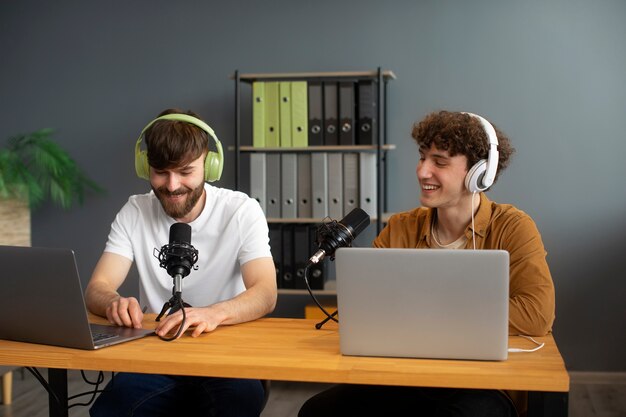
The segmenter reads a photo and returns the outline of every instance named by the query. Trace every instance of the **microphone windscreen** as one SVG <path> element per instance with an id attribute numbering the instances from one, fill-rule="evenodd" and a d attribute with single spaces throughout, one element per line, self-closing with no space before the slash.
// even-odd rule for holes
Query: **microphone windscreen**
<path id="1" fill-rule="evenodd" d="M 170 227 L 169 242 L 171 244 L 176 243 L 180 243 L 191 244 L 191 230 L 192 232 L 191 226 L 185 223 L 175 223 Z"/>
<path id="2" fill-rule="evenodd" d="M 347 227 L 350 231 L 353 237 L 358 236 L 370 223 L 370 216 L 363 210 L 359 208 L 355 208 L 342 219 L 340 223 Z"/>

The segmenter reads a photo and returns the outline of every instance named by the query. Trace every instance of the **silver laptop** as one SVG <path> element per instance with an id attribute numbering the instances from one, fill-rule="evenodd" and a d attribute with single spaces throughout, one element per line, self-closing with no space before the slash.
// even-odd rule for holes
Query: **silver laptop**
<path id="1" fill-rule="evenodd" d="M 150 330 L 91 324 L 88 321 L 81 284 L 73 251 L 68 249 L 0 246 L 0 261 L 2 297 L 0 301 L 0 339 L 44 344 L 83 349 L 96 349 L 145 336 L 155 332 Z"/>
<path id="2" fill-rule="evenodd" d="M 345 355 L 450 359 L 503 360 L 507 358 L 508 338 L 509 252 L 498 250 L 383 249 L 369 248 L 341 248 L 336 251 L 337 296 L 339 316 L 340 350 Z"/>

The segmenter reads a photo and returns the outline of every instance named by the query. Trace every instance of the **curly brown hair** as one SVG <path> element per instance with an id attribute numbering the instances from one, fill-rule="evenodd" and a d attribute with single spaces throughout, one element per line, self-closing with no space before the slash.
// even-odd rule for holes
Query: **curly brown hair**
<path id="1" fill-rule="evenodd" d="M 470 168 L 481 159 L 487 159 L 489 148 L 489 139 L 481 123 L 477 118 L 465 113 L 445 111 L 432 112 L 419 122 L 414 124 L 411 135 L 421 149 L 428 149 L 434 144 L 437 149 L 449 152 L 450 156 L 454 156 L 458 154 L 465 155 L 468 161 L 467 169 Z M 498 167 L 494 182 L 498 180 L 499 175 L 509 164 L 510 158 L 515 151 L 508 137 L 492 123 L 497 135 L 499 156 Z"/>
<path id="2" fill-rule="evenodd" d="M 172 120 L 159 120 L 151 125 L 146 131 L 144 135 L 146 146 L 149 165 L 156 169 L 163 169 L 183 166 L 195 160 L 208 150 L 208 134 L 201 128 L 193 124 L 184 121 Z M 157 118 L 168 114 L 184 114 L 189 115 L 201 120 L 197 114 L 191 111 L 184 111 L 174 108 L 165 110 L 158 115 Z"/>

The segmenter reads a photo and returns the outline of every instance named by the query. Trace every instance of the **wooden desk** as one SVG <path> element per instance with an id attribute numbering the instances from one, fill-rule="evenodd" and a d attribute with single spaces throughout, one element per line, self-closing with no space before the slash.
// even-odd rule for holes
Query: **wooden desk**
<path id="1" fill-rule="evenodd" d="M 314 320 L 270 318 L 233 326 L 220 327 L 212 333 L 196 338 L 185 336 L 174 342 L 164 342 L 153 336 L 95 351 L 89 351 L 0 340 L 0 364 L 7 364 L 49 368 L 49 379 L 60 396 L 67 397 L 66 370 L 73 369 L 134 372 L 315 382 L 496 389 L 530 391 L 534 393 L 529 400 L 529 411 L 538 415 L 548 411 L 553 415 L 567 415 L 567 394 L 569 390 L 569 378 L 562 359 L 552 336 L 536 338 L 547 344 L 543 349 L 532 353 L 510 353 L 508 361 L 496 362 L 355 357 L 343 356 L 339 353 L 339 335 L 335 323 L 329 323 L 321 330 L 314 329 Z M 530 342 L 518 337 L 510 337 L 509 347 L 533 347 Z M 50 404 L 50 415 L 58 415 L 58 408 Z M 146 327 L 153 324 L 147 321 Z"/>

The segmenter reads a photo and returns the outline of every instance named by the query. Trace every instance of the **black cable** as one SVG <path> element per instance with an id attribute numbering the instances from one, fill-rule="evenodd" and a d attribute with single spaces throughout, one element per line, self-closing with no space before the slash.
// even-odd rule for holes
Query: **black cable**
<path id="1" fill-rule="evenodd" d="M 181 308 L 183 317 L 178 329 L 175 335 L 170 338 L 164 337 L 159 335 L 159 338 L 164 341 L 168 341 L 168 342 L 176 340 L 180 335 L 181 334 L 186 322 L 186 314 L 184 306 L 184 303 L 180 292 L 175 293 L 175 298 L 179 308 L 180 310 Z"/>
<path id="2" fill-rule="evenodd" d="M 317 299 L 313 293 L 308 280 L 308 271 L 310 266 L 308 263 L 304 271 L 304 279 L 306 287 L 310 295 L 320 310 L 325 314 L 327 318 L 324 323 L 328 320 L 332 320 L 338 323 L 338 320 L 334 317 L 337 313 L 330 314 L 321 304 Z M 320 330 L 321 325 L 315 327 Z"/>
<path id="3" fill-rule="evenodd" d="M 63 407 L 59 398 L 56 394 L 51 388 L 48 382 L 39 372 L 35 367 L 25 367 L 40 383 L 47 392 L 53 398 L 60 410 L 63 410 Z"/>
<path id="4" fill-rule="evenodd" d="M 78 406 L 88 406 L 92 404 L 98 394 L 106 391 L 106 389 L 100 390 L 98 389 L 101 383 L 104 382 L 104 372 L 99 371 L 96 382 L 89 381 L 86 376 L 83 369 L 80 371 L 84 381 L 88 384 L 96 387 L 92 390 L 83 392 L 83 393 L 76 394 L 67 398 L 68 401 L 87 395 L 92 395 L 91 399 L 85 403 L 77 403 L 67 406 L 68 409 Z M 53 390 L 48 382 L 35 367 L 23 367 L 26 369 L 35 377 L 42 386 L 54 400 L 61 411 L 65 408 L 61 404 L 61 400 Z M 112 382 L 114 379 L 113 372 L 112 374 Z"/>
<path id="5" fill-rule="evenodd" d="M 87 402 L 83 403 L 76 403 L 69 405 L 68 406 L 68 410 L 74 407 L 79 406 L 89 406 L 95 401 L 97 394 L 104 392 L 106 391 L 104 390 L 100 390 L 96 389 L 78 394 L 75 395 L 69 398 L 74 399 L 82 396 L 91 395 L 93 396 Z"/>
<path id="6" fill-rule="evenodd" d="M 104 381 L 104 372 L 102 371 L 98 371 L 98 376 L 96 381 L 94 382 L 90 381 L 87 377 L 84 370 L 81 370 L 81 375 L 83 379 L 84 382 L 90 385 L 98 386 L 99 385 Z"/>
<path id="7" fill-rule="evenodd" d="M 95 387 L 93 390 L 81 393 L 68 397 L 68 401 L 87 395 L 91 395 L 91 399 L 85 403 L 77 403 L 69 405 L 68 409 L 72 408 L 76 406 L 89 406 L 95 401 L 96 395 L 105 391 L 98 389 L 101 383 L 104 382 L 104 373 L 101 371 L 98 372 L 98 376 L 96 382 L 93 382 L 88 379 L 84 371 L 85 370 L 81 370 L 81 375 L 84 382 Z"/>

